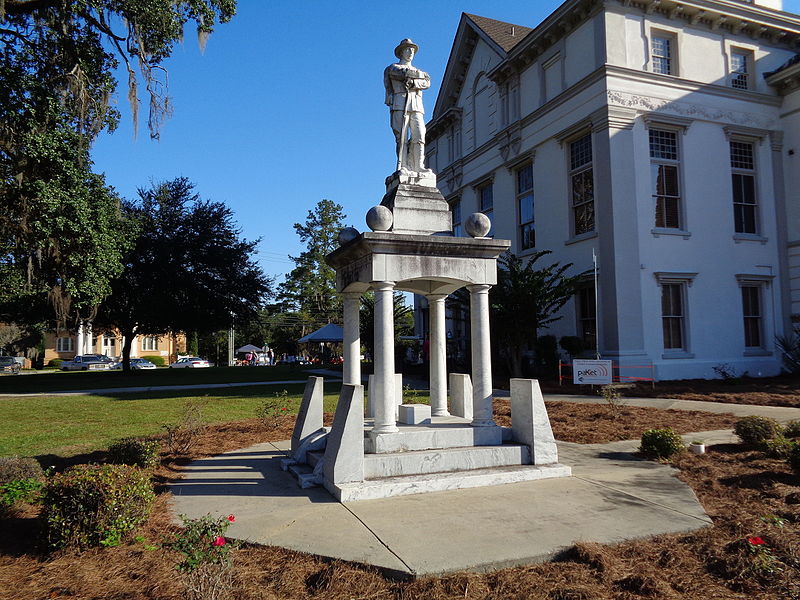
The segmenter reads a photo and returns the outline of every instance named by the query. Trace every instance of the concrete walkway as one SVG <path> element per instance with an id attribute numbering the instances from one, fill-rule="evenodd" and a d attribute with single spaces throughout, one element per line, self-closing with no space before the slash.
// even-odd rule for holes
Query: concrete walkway
<path id="1" fill-rule="evenodd" d="M 676 478 L 672 467 L 634 458 L 637 441 L 597 445 L 559 443 L 560 461 L 573 467 L 573 477 L 339 504 L 322 488 L 301 490 L 290 475 L 280 470 L 279 463 L 289 443 L 267 443 L 193 462 L 184 468 L 185 477 L 171 485 L 173 513 L 197 517 L 207 514 L 236 514 L 236 522 L 229 531 L 234 538 L 375 566 L 395 576 L 414 577 L 464 570 L 481 571 L 546 560 L 579 540 L 611 543 L 659 534 L 690 531 L 711 524 L 690 488 Z M 723 438 L 731 432 L 713 432 Z"/>

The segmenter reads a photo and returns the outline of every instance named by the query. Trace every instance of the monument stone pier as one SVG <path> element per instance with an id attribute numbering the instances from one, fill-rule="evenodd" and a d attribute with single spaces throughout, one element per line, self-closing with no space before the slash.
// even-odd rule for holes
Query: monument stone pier
<path id="1" fill-rule="evenodd" d="M 344 358 L 343 385 L 332 428 L 322 428 L 320 384 L 308 385 L 296 426 L 291 456 L 283 465 L 297 475 L 302 486 L 322 484 L 341 502 L 568 476 L 571 468 L 559 464 L 556 447 L 540 388 L 535 380 L 512 380 L 512 427 L 500 427 L 493 421 L 489 304 L 489 289 L 497 283 L 497 257 L 511 246 L 509 241 L 487 237 L 491 225 L 487 216 L 476 212 L 464 222 L 469 237 L 453 237 L 450 208 L 436 185 L 436 175 L 424 166 L 424 130 L 422 92 L 431 84 L 428 75 L 410 64 L 419 47 L 407 38 L 394 51 L 400 62 L 387 67 L 384 77 L 398 159 L 396 171 L 386 179 L 386 195 L 366 214 L 367 232 L 346 228 L 339 234 L 340 247 L 325 258 L 336 271 L 338 289 L 344 304 Z M 393 302 L 394 291 L 405 291 L 426 296 L 430 309 L 430 406 L 399 405 L 401 379 L 395 372 Z M 472 364 L 470 374 L 447 374 L 445 298 L 463 287 L 469 292 Z M 364 416 L 364 393 L 360 366 L 359 309 L 361 296 L 370 290 L 375 294 L 374 372 L 370 380 L 368 417 Z"/>

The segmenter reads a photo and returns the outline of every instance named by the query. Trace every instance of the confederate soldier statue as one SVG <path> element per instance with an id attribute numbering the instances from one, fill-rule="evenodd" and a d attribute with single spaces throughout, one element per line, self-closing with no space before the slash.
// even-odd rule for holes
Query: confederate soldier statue
<path id="1" fill-rule="evenodd" d="M 409 39 L 405 39 L 395 48 L 394 52 L 400 62 L 388 66 L 384 72 L 384 83 L 386 91 L 385 103 L 390 107 L 390 123 L 396 139 L 398 160 L 396 170 L 416 173 L 429 172 L 424 166 L 424 153 L 425 133 L 424 110 L 422 98 L 422 91 L 430 87 L 430 78 L 428 74 L 412 66 L 411 62 L 418 51 L 418 46 Z"/>

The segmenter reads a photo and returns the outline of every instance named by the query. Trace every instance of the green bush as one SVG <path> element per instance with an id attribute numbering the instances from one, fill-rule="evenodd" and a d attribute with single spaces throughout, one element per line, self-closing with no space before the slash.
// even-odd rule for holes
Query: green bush
<path id="1" fill-rule="evenodd" d="M 4 484 L 0 485 L 0 516 L 7 515 L 14 512 L 16 506 L 21 503 L 33 503 L 38 500 L 40 491 L 44 485 L 42 481 L 31 478 L 12 480 Z"/>
<path id="2" fill-rule="evenodd" d="M 773 458 L 780 458 L 787 459 L 793 449 L 797 444 L 792 440 L 785 437 L 784 435 L 778 434 L 772 439 L 763 441 L 759 445 L 760 449 Z"/>
<path id="3" fill-rule="evenodd" d="M 575 336 L 562 336 L 559 341 L 559 346 L 572 358 L 576 357 L 587 348 L 582 338 Z"/>
<path id="4" fill-rule="evenodd" d="M 184 515 L 179 515 L 183 522 L 184 529 L 165 545 L 182 554 L 182 560 L 177 566 L 178 571 L 190 572 L 206 564 L 230 564 L 230 552 L 239 545 L 225 538 L 225 534 L 231 523 L 235 521 L 234 514 L 227 517 L 213 517 L 209 514 L 196 519 L 191 519 Z"/>
<path id="5" fill-rule="evenodd" d="M 665 428 L 661 429 L 651 429 L 644 432 L 641 439 L 640 451 L 647 456 L 657 458 L 668 458 L 684 450 L 685 446 L 680 435 L 671 428 Z"/>
<path id="6" fill-rule="evenodd" d="M 98 545 L 111 546 L 119 544 L 124 536 L 147 519 L 155 497 L 148 473 L 138 468 L 125 465 L 80 465 L 53 477 L 46 485 L 42 496 L 44 532 L 47 543 L 54 549 L 69 547 L 81 549 Z"/>
<path id="7" fill-rule="evenodd" d="M 147 360 L 152 363 L 157 367 L 161 367 L 166 366 L 167 362 L 164 356 L 157 355 L 147 355 L 139 357 Z"/>
<path id="8" fill-rule="evenodd" d="M 800 438 L 800 420 L 794 420 L 787 422 L 783 429 L 783 435 L 787 438 Z"/>
<path id="9" fill-rule="evenodd" d="M 793 470 L 796 475 L 800 476 L 800 444 L 796 444 L 791 451 L 788 458 L 788 462 L 790 466 Z"/>
<path id="10" fill-rule="evenodd" d="M 48 366 L 51 367 L 56 368 L 60 368 L 63 361 L 63 359 L 57 358 L 53 359 L 52 359 L 48 362 Z"/>
<path id="11" fill-rule="evenodd" d="M 160 445 L 158 441 L 135 438 L 131 437 L 122 439 L 115 442 L 108 448 L 108 459 L 110 463 L 136 466 L 147 469 L 154 468 L 160 463 L 159 455 Z"/>
<path id="12" fill-rule="evenodd" d="M 45 474 L 38 461 L 32 458 L 12 456 L 0 458 L 0 485 L 18 480 L 31 479 L 42 481 L 45 479 Z"/>
<path id="13" fill-rule="evenodd" d="M 746 444 L 759 444 L 765 442 L 774 438 L 781 433 L 781 425 L 775 420 L 770 418 L 758 416 L 748 416 L 736 422 L 734 429 L 735 434 L 739 437 L 742 442 Z"/>

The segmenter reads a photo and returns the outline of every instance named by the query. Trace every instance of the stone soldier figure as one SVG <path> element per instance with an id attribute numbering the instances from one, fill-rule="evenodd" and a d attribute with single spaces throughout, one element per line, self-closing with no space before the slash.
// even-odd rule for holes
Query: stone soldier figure
<path id="1" fill-rule="evenodd" d="M 386 93 L 385 103 L 390 107 L 390 123 L 396 139 L 398 160 L 397 170 L 411 172 L 429 172 L 424 166 L 425 123 L 422 91 L 430 87 L 430 78 L 428 74 L 412 66 L 411 62 L 418 51 L 418 46 L 409 39 L 403 39 L 394 51 L 400 62 L 388 66 L 384 72 L 384 82 Z"/>

